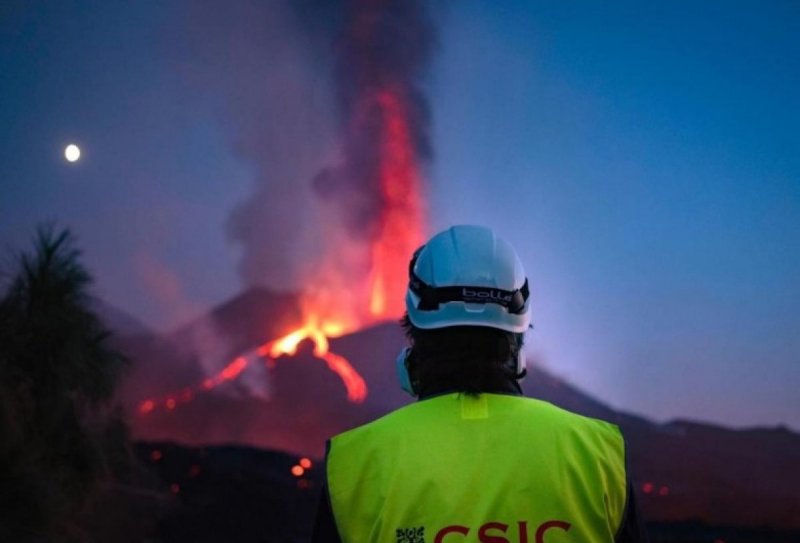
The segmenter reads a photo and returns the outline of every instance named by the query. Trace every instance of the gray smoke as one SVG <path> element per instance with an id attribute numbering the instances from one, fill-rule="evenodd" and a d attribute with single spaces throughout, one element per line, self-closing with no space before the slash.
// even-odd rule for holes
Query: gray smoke
<path id="1" fill-rule="evenodd" d="M 189 35 L 184 71 L 216 112 L 229 137 L 236 155 L 251 167 L 254 182 L 250 196 L 233 210 L 227 224 L 229 238 L 243 248 L 239 269 L 245 283 L 284 288 L 297 287 L 322 251 L 330 247 L 326 237 L 333 227 L 361 242 L 375 235 L 375 226 L 384 209 L 376 172 L 380 160 L 377 135 L 383 121 L 374 103 L 365 107 L 364 97 L 379 89 L 389 88 L 404 100 L 411 119 L 416 153 L 423 159 L 430 157 L 429 112 L 421 85 L 436 39 L 423 1 L 352 1 L 302 0 L 295 2 L 260 2 L 255 0 L 235 3 L 189 2 L 186 31 Z"/>
<path id="2" fill-rule="evenodd" d="M 415 155 L 421 161 L 429 159 L 431 154 L 429 137 L 430 113 L 422 85 L 436 41 L 433 26 L 422 1 L 388 1 L 362 0 L 344 3 L 342 22 L 333 46 L 336 53 L 335 78 L 343 156 L 340 164 L 324 169 L 314 180 L 314 187 L 319 197 L 336 201 L 348 231 L 352 236 L 372 238 L 376 233 L 376 224 L 386 207 L 379 183 L 382 132 L 385 128 L 385 115 L 375 98 L 377 92 L 389 90 L 401 100 L 409 120 Z"/>

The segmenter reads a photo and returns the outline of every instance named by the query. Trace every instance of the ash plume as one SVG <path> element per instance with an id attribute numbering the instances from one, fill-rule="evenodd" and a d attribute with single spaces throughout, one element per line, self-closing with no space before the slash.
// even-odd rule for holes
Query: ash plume
<path id="1" fill-rule="evenodd" d="M 418 161 L 428 160 L 432 154 L 429 137 L 430 115 L 422 84 L 436 43 L 434 29 L 423 1 L 394 2 L 375 0 L 363 0 L 344 3 L 341 29 L 334 43 L 337 58 L 334 73 L 339 111 L 342 155 L 339 164 L 324 169 L 314 178 L 313 185 L 318 197 L 337 202 L 348 233 L 355 237 L 374 237 L 379 220 L 389 205 L 379 183 L 386 115 L 379 97 L 381 92 L 392 92 L 405 106 L 405 113 L 411 132 L 412 147 Z"/>
<path id="2" fill-rule="evenodd" d="M 249 195 L 231 212 L 227 225 L 228 237 L 243 250 L 238 269 L 245 284 L 287 289 L 300 287 L 313 278 L 316 261 L 340 239 L 366 244 L 375 239 L 388 204 L 379 184 L 381 130 L 386 122 L 375 94 L 388 89 L 401 100 L 409 121 L 415 163 L 431 156 L 428 132 L 430 117 L 422 85 L 436 41 L 425 1 L 342 1 L 302 0 L 295 2 L 239 2 L 224 6 L 209 2 L 190 2 L 186 31 L 190 34 L 185 73 L 200 86 L 203 98 L 209 100 L 227 134 L 235 154 L 252 168 L 253 184 Z M 353 273 L 364 273 L 350 262 Z"/>
<path id="3" fill-rule="evenodd" d="M 238 271 L 247 286 L 262 285 L 290 290 L 297 285 L 297 268 L 312 250 L 308 243 L 309 226 L 317 221 L 307 203 L 315 198 L 309 182 L 332 154 L 336 119 L 332 85 L 326 75 L 333 64 L 323 53 L 318 37 L 305 31 L 289 1 L 244 1 L 227 3 L 199 0 L 184 3 L 185 49 L 177 60 L 182 82 L 191 89 L 187 94 L 200 103 L 199 111 L 211 111 L 211 122 L 222 131 L 222 136 L 244 170 L 242 177 L 250 180 L 249 193 L 229 215 L 226 226 L 228 238 L 243 249 Z"/>

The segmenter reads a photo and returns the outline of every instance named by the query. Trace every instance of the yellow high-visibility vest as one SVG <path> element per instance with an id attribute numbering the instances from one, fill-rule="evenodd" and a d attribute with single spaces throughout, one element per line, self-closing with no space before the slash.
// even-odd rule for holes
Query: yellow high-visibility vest
<path id="1" fill-rule="evenodd" d="M 593 543 L 612 542 L 621 523 L 626 502 L 626 480 L 623 438 L 615 425 L 571 413 L 542 401 L 510 395 L 482 394 L 476 397 L 459 394 L 448 394 L 413 403 L 368 424 L 336 436 L 331 441 L 327 462 L 329 492 L 336 526 L 344 543 Z"/>

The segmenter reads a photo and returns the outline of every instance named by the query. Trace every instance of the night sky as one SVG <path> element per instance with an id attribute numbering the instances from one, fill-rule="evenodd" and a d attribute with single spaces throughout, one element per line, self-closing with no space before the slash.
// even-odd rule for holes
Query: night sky
<path id="1" fill-rule="evenodd" d="M 535 330 L 527 335 L 530 350 L 547 368 L 613 406 L 662 421 L 684 416 L 738 427 L 786 424 L 800 430 L 800 19 L 798 2 L 684 2 L 644 3 L 481 2 L 429 3 L 439 40 L 426 82 L 432 122 L 429 209 L 433 231 L 457 222 L 491 225 L 518 248 L 533 285 Z M 3 250 L 26 248 L 37 224 L 51 220 L 76 232 L 101 297 L 157 330 L 167 330 L 240 292 L 254 278 L 241 267 L 243 248 L 236 235 L 237 216 L 257 192 L 264 203 L 264 231 L 300 232 L 313 222 L 308 181 L 329 160 L 335 146 L 336 106 L 332 86 L 331 29 L 335 22 L 324 2 L 187 2 L 3 2 L 0 11 L 0 240 Z M 261 282 L 276 288 L 294 288 L 292 268 L 304 258 L 304 240 L 281 235 L 280 256 Z M 82 158 L 72 165 L 62 155 L 68 142 L 81 146 Z"/>

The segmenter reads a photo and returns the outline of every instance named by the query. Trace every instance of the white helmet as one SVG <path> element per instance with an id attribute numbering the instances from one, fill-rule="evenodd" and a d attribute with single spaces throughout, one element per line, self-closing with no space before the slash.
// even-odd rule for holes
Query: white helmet
<path id="1" fill-rule="evenodd" d="M 414 253 L 409 269 L 409 284 L 406 296 L 406 307 L 411 324 L 422 329 L 432 329 L 453 326 L 485 326 L 516 333 L 523 333 L 530 325 L 530 307 L 528 282 L 520 259 L 510 244 L 495 235 L 493 231 L 485 227 L 470 225 L 458 225 L 439 233 Z"/>

